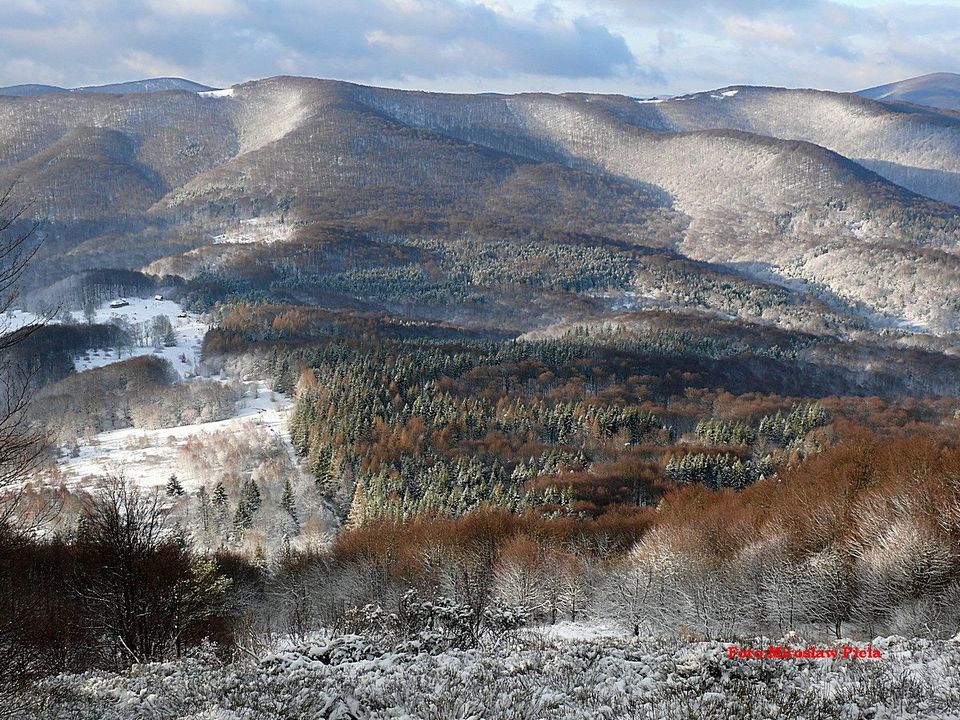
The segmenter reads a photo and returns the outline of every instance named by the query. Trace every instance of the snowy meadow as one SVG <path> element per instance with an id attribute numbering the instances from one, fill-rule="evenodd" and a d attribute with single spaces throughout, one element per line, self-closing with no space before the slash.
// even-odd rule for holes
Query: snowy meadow
<path id="1" fill-rule="evenodd" d="M 553 639 L 538 632 L 507 633 L 473 648 L 430 648 L 428 643 L 410 641 L 392 646 L 374 638 L 346 635 L 280 642 L 272 651 L 224 664 L 202 649 L 181 661 L 134 666 L 124 673 L 94 672 L 56 677 L 44 682 L 31 711 L 51 720 L 126 720 L 131 719 L 252 720 L 290 718 L 441 720 L 477 718 L 504 720 L 555 718 L 566 720 L 618 719 L 659 720 L 666 718 L 712 719 L 919 718 L 946 720 L 960 716 L 960 648 L 955 641 L 924 641 L 893 637 L 874 640 L 873 645 L 884 657 L 880 660 L 820 659 L 730 660 L 727 643 L 604 638 Z"/>

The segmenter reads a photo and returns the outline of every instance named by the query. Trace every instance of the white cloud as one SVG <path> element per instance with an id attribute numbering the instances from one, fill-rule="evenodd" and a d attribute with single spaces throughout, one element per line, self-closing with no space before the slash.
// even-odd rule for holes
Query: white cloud
<path id="1" fill-rule="evenodd" d="M 117 56 L 118 63 L 124 69 L 123 76 L 145 78 L 154 77 L 187 76 L 189 72 L 185 67 L 158 57 L 148 52 L 132 50 Z"/>
<path id="2" fill-rule="evenodd" d="M 179 74 L 218 86 L 286 72 L 411 87 L 458 90 L 573 89 L 649 94 L 700 90 L 735 83 L 767 84 L 851 89 L 936 70 L 960 70 L 960 8 L 934 3 L 870 3 L 862 0 L 571 0 L 45 0 L 0 0 L 5 9 L 0 34 L 0 84 L 40 81 L 76 85 L 125 80 L 147 74 Z"/>
<path id="3" fill-rule="evenodd" d="M 227 16 L 238 12 L 239 7 L 234 0 L 148 0 L 147 5 L 151 11 L 159 15 L 214 16 Z"/>
<path id="4" fill-rule="evenodd" d="M 416 38 L 410 36 L 398 35 L 389 33 L 382 30 L 377 29 L 367 32 L 365 35 L 367 42 L 373 45 L 380 45 L 393 50 L 403 52 L 410 52 L 415 50 L 417 42 Z"/>
<path id="5" fill-rule="evenodd" d="M 585 16 L 541 3 L 531 8 L 520 8 L 508 0 L 283 0 L 87 0 L 83 2 L 53 0 L 40 11 L 26 0 L 16 0 L 22 6 L 0 26 L 0 84 L 31 80 L 21 75 L 25 65 L 11 66 L 12 59 L 26 57 L 41 65 L 60 66 L 72 85 L 130 79 L 130 73 L 175 69 L 201 81 L 222 84 L 291 71 L 361 81 L 385 76 L 400 84 L 445 78 L 452 86 L 469 78 L 501 78 L 523 75 L 554 79 L 604 78 L 657 75 L 655 70 L 639 66 L 626 42 L 615 31 Z M 34 42 L 16 34 L 33 33 Z"/>
<path id="6" fill-rule="evenodd" d="M 776 20 L 750 18 L 742 16 L 724 17 L 722 22 L 725 36 L 741 42 L 780 43 L 794 43 L 797 39 L 797 33 L 789 24 Z"/>

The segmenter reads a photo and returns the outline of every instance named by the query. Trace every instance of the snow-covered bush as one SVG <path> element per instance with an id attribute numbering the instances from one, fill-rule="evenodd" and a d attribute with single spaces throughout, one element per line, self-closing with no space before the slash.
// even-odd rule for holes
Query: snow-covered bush
<path id="1" fill-rule="evenodd" d="M 224 666 L 208 658 L 138 666 L 123 674 L 96 672 L 50 678 L 36 695 L 39 705 L 16 720 L 41 717 L 45 720 L 117 720 L 183 718 L 193 720 L 271 720 L 275 718 L 318 718 L 354 720 L 482 718 L 489 720 L 526 718 L 567 720 L 692 718 L 718 720 L 730 718 L 812 720 L 826 717 L 948 720 L 960 717 L 960 651 L 954 642 L 908 640 L 896 637 L 876 639 L 872 645 L 884 655 L 878 660 L 810 659 L 770 660 L 730 660 L 725 643 L 642 640 L 556 641 L 537 635 L 487 647 L 427 653 L 410 646 L 390 647 L 380 639 L 347 636 L 284 643 L 277 651 Z"/>
<path id="2" fill-rule="evenodd" d="M 521 628 L 529 619 L 523 607 L 499 603 L 488 605 L 478 616 L 471 606 L 443 596 L 430 600 L 422 598 L 415 589 L 410 589 L 401 596 L 396 612 L 389 612 L 380 606 L 371 604 L 347 610 L 342 621 L 347 632 L 360 633 L 394 642 L 416 641 L 416 647 L 438 649 L 453 647 L 472 647 L 483 637 L 495 636 Z"/>

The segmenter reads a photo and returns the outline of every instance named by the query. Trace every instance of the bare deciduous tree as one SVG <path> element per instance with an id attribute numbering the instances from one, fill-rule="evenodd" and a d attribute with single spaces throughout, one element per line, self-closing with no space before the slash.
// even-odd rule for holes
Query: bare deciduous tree
<path id="1" fill-rule="evenodd" d="M 90 622 L 112 640 L 112 660 L 119 665 L 163 659 L 174 649 L 179 657 L 184 636 L 192 624 L 210 614 L 227 586 L 227 581 L 220 576 L 213 561 L 196 556 L 186 540 L 166 528 L 164 511 L 160 504 L 158 492 L 148 495 L 128 486 L 122 479 L 115 479 L 89 502 L 84 518 L 80 541 L 90 565 L 88 575 L 77 583 L 89 612 Z"/>
<path id="2" fill-rule="evenodd" d="M 14 557 L 27 535 L 51 512 L 52 508 L 39 509 L 21 485 L 36 465 L 43 448 L 43 437 L 29 426 L 26 413 L 30 397 L 33 369 L 16 363 L 10 356 L 10 350 L 27 338 L 37 325 L 18 328 L 0 325 L 0 578 L 12 571 Z M 38 658 L 29 651 L 23 641 L 24 619 L 28 611 L 21 599 L 5 595 L 0 603 L 0 705 L 12 712 L 25 702 L 22 690 L 37 670 Z M 18 280 L 40 246 L 32 240 L 38 223 L 27 220 L 28 206 L 14 206 L 12 185 L 0 197 L 0 313 L 6 313 L 13 305 L 18 295 Z"/>
<path id="3" fill-rule="evenodd" d="M 42 450 L 42 437 L 30 427 L 26 417 L 26 410 L 30 399 L 31 379 L 35 369 L 16 362 L 10 356 L 9 351 L 28 337 L 40 325 L 32 324 L 21 327 L 0 326 L 0 497 L 0 532 L 13 532 L 21 529 L 24 508 L 21 494 L 15 491 L 15 487 L 33 468 Z M 33 239 L 38 226 L 37 221 L 27 221 L 28 205 L 15 206 L 12 185 L 0 195 L 0 313 L 6 313 L 13 305 L 19 295 L 18 282 L 27 265 L 37 252 L 39 245 Z"/>

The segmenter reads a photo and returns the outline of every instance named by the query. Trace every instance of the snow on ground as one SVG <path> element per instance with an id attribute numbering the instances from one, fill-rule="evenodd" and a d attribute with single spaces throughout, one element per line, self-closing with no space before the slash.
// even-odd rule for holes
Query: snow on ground
<path id="1" fill-rule="evenodd" d="M 609 623 L 597 622 L 581 622 L 561 621 L 551 625 L 538 626 L 535 631 L 552 640 L 579 641 L 599 641 L 605 638 L 613 638 L 622 637 L 623 632 Z"/>
<path id="2" fill-rule="evenodd" d="M 202 91 L 197 93 L 198 96 L 206 98 L 217 98 L 232 97 L 234 94 L 234 88 L 219 89 L 218 90 Z"/>
<path id="3" fill-rule="evenodd" d="M 108 304 L 98 309 L 94 317 L 96 323 L 108 323 L 121 319 L 129 323 L 152 322 L 156 316 L 166 315 L 173 325 L 176 338 L 176 346 L 156 348 L 149 346 L 124 349 L 122 356 L 118 356 L 116 349 L 92 350 L 74 360 L 77 372 L 107 365 L 133 356 L 153 355 L 167 359 L 183 380 L 197 375 L 203 337 L 209 327 L 196 313 L 186 313 L 175 301 L 138 298 L 125 298 L 129 305 L 121 308 L 110 308 Z"/>
<path id="4" fill-rule="evenodd" d="M 177 474 L 186 488 L 197 486 L 206 479 L 184 473 L 179 450 L 193 440 L 209 439 L 217 433 L 246 434 L 253 442 L 265 443 L 275 436 L 284 443 L 295 465 L 297 461 L 286 424 L 292 401 L 288 397 L 270 390 L 262 379 L 243 383 L 243 394 L 232 417 L 217 421 L 150 430 L 130 428 L 99 433 L 90 440 L 81 443 L 77 457 L 62 456 L 46 481 L 71 487 L 82 486 L 103 478 L 121 476 L 138 485 L 151 487 L 165 484 L 172 474 Z M 93 320 L 97 323 L 125 322 L 134 325 L 141 323 L 152 324 L 154 318 L 163 314 L 169 318 L 174 329 L 176 346 L 156 348 L 152 345 L 122 349 L 122 355 L 118 356 L 116 348 L 89 350 L 74 359 L 77 372 L 101 367 L 136 356 L 153 355 L 167 359 L 185 383 L 201 375 L 201 350 L 203 338 L 209 326 L 198 314 L 184 311 L 178 303 L 165 299 L 128 297 L 124 307 L 111 308 L 108 302 L 96 310 Z M 17 327 L 36 322 L 37 316 L 23 311 L 7 313 L 7 325 Z M 223 383 L 236 380 L 222 374 L 209 378 Z"/>
<path id="5" fill-rule="evenodd" d="M 174 301 L 132 297 L 123 299 L 129 304 L 120 308 L 111 308 L 107 302 L 96 310 L 93 317 L 95 323 L 108 324 L 119 319 L 131 324 L 151 323 L 156 316 L 166 315 L 175 329 L 176 346 L 156 348 L 152 345 L 123 349 L 122 356 L 118 356 L 116 348 L 111 349 L 89 350 L 73 359 L 78 372 L 106 365 L 135 356 L 154 354 L 168 359 L 181 378 L 187 378 L 197 375 L 202 340 L 209 327 L 198 314 L 184 312 L 181 306 Z M 9 332 L 25 326 L 46 320 L 33 313 L 20 310 L 12 310 L 4 314 L 0 321 L 3 332 Z M 55 318 L 47 320 L 51 325 L 60 321 Z M 84 321 L 75 317 L 78 322 Z"/>
<path id="6" fill-rule="evenodd" d="M 12 332 L 20 328 L 42 322 L 44 319 L 37 314 L 21 310 L 8 310 L 0 319 L 0 334 Z"/>
<path id="7" fill-rule="evenodd" d="M 281 642 L 271 653 L 258 652 L 226 665 L 211 655 L 171 662 L 135 666 L 123 674 L 99 670 L 45 680 L 36 693 L 43 717 L 52 720 L 125 720 L 129 718 L 172 718 L 219 719 L 301 717 L 364 720 L 401 720 L 454 718 L 588 720 L 695 718 L 702 720 L 813 720 L 825 718 L 956 720 L 960 717 L 960 652 L 954 642 L 890 638 L 873 640 L 883 656 L 880 660 L 824 659 L 730 659 L 726 643 L 606 638 L 601 641 L 548 641 L 506 636 L 488 639 L 480 648 L 451 648 L 436 652 L 420 651 L 416 642 L 394 646 L 380 638 L 349 635 Z"/>
<path id="8" fill-rule="evenodd" d="M 56 481 L 69 487 L 84 486 L 106 477 L 121 477 L 141 487 L 155 487 L 163 485 L 175 473 L 187 490 L 197 489 L 206 479 L 185 473 L 179 450 L 193 440 L 211 439 L 218 432 L 238 436 L 248 431 L 278 438 L 286 445 L 289 453 L 294 457 L 287 424 L 291 402 L 288 397 L 270 390 L 263 381 L 247 383 L 235 415 L 225 420 L 149 430 L 127 428 L 97 434 L 91 443 L 80 445 L 78 457 L 60 457 L 57 466 Z M 228 381 L 224 376 L 217 380 Z"/>
<path id="9" fill-rule="evenodd" d="M 226 231 L 213 237 L 213 244 L 247 244 L 258 243 L 271 244 L 288 239 L 293 231 L 293 225 L 281 223 L 278 217 L 258 217 L 239 220 L 237 228 Z"/>

